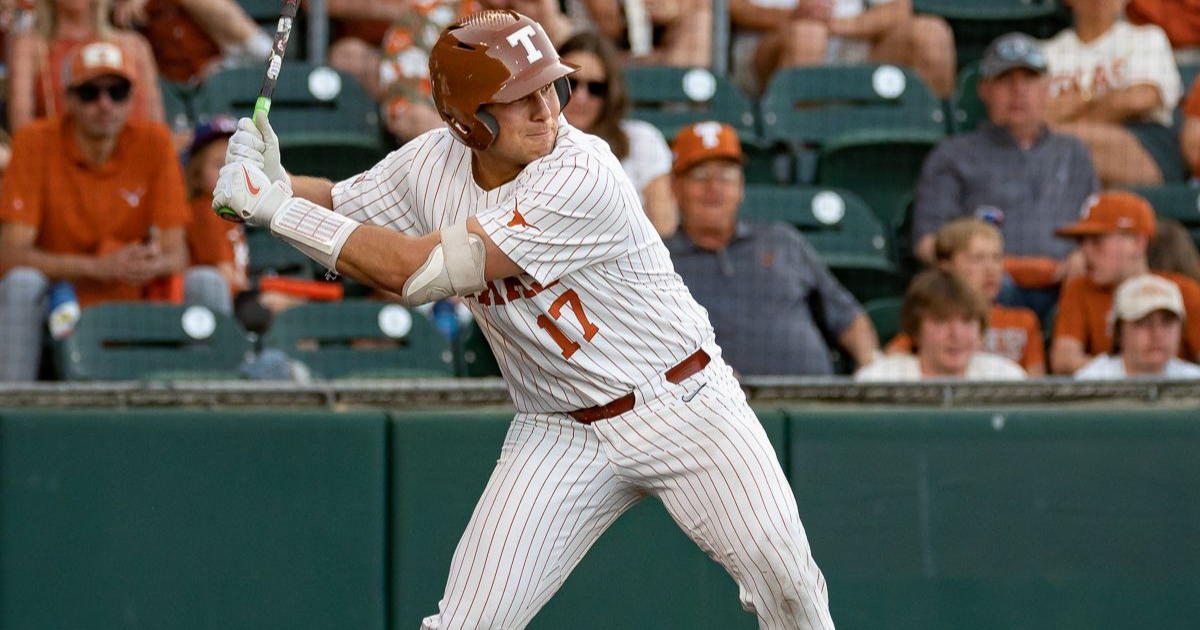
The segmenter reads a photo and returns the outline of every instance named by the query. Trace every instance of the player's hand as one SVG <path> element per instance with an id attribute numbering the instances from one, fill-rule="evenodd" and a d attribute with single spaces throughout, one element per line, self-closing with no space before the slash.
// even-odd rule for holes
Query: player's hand
<path id="1" fill-rule="evenodd" d="M 261 170 L 274 182 L 281 182 L 291 191 L 291 179 L 283 168 L 282 169 L 278 137 L 270 125 L 268 117 L 265 113 L 253 118 L 242 118 L 238 121 L 237 130 L 229 141 L 225 164 L 244 162 L 252 164 Z"/>
<path id="2" fill-rule="evenodd" d="M 274 215 L 283 204 L 291 198 L 291 190 L 281 182 L 271 181 L 263 171 L 255 165 L 245 162 L 226 164 L 221 170 L 214 191 L 213 208 L 215 212 L 222 208 L 230 208 L 243 222 L 258 226 L 269 226 Z M 227 217 L 218 212 L 223 218 Z"/>

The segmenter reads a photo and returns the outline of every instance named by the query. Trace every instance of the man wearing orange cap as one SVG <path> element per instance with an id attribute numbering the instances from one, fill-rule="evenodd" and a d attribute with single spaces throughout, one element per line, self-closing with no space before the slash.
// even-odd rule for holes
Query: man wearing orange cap
<path id="1" fill-rule="evenodd" d="M 1152 274 L 1143 274 L 1126 280 L 1117 288 L 1114 307 L 1110 318 L 1113 323 L 1114 344 L 1112 354 L 1100 354 L 1074 374 L 1076 378 L 1082 380 L 1116 380 L 1133 377 L 1200 379 L 1200 366 L 1178 359 L 1178 354 L 1186 312 L 1181 291 L 1172 281 Z"/>
<path id="2" fill-rule="evenodd" d="M 1156 219 L 1151 205 L 1138 195 L 1127 192 L 1103 192 L 1093 197 L 1085 208 L 1081 220 L 1058 229 L 1059 235 L 1077 238 L 1086 261 L 1086 274 L 1068 281 L 1062 289 L 1050 352 L 1051 371 L 1057 374 L 1071 374 L 1081 368 L 1095 355 L 1111 352 L 1113 339 L 1108 320 L 1115 288 L 1128 278 L 1149 273 L 1146 250 L 1156 231 Z M 1153 272 L 1178 285 L 1187 314 L 1181 356 L 1190 359 L 1200 357 L 1200 284 L 1178 274 Z"/>
<path id="3" fill-rule="evenodd" d="M 189 262 L 183 229 L 188 217 L 180 167 L 167 128 L 160 123 L 129 120 L 134 75 L 123 49 L 108 42 L 95 42 L 82 46 L 71 61 L 65 115 L 32 122 L 15 132 L 13 156 L 0 199 L 0 268 L 7 270 L 0 286 L 0 381 L 33 381 L 38 374 L 46 290 L 51 282 L 63 280 L 73 284 L 82 307 L 106 301 L 143 299 L 148 282 L 183 271 Z M 228 311 L 230 302 L 223 280 L 213 268 L 197 268 L 185 281 L 185 300 Z"/>
<path id="4" fill-rule="evenodd" d="M 783 374 L 830 375 L 835 370 L 825 338 L 834 338 L 859 366 L 872 360 L 879 348 L 875 329 L 857 301 L 833 276 L 798 230 L 784 223 L 756 224 L 738 221 L 737 214 L 744 195 L 742 164 L 744 158 L 735 129 L 717 122 L 701 122 L 682 129 L 675 139 L 672 187 L 680 207 L 681 229 L 666 241 L 675 267 L 699 303 L 707 309 L 729 364 L 743 374 Z"/>

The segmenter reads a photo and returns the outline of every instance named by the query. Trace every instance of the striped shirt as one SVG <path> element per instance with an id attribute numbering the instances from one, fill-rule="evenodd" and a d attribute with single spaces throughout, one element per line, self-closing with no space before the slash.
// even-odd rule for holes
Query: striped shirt
<path id="1" fill-rule="evenodd" d="M 445 129 L 431 131 L 406 144 L 367 172 L 333 187 L 334 211 L 363 223 L 387 227 L 412 236 L 429 234 L 475 215 L 492 241 L 526 273 L 495 282 L 466 301 L 493 349 L 518 411 L 527 413 L 568 411 L 612 402 L 662 373 L 714 338 L 706 311 L 697 304 L 673 267 L 668 253 L 642 209 L 638 194 L 604 141 L 573 128 L 561 118 L 555 150 L 530 164 L 512 181 L 486 192 L 472 179 L 472 153 Z"/>

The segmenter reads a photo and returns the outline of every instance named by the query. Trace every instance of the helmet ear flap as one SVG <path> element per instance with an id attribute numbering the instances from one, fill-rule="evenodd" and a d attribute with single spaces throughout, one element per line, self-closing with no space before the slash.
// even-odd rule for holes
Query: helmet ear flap
<path id="1" fill-rule="evenodd" d="M 571 86 L 566 76 L 562 76 L 554 81 L 554 85 L 559 102 L 560 110 L 565 109 L 571 98 Z"/>
<path id="2" fill-rule="evenodd" d="M 500 131 L 499 123 L 491 113 L 486 111 L 481 107 L 475 114 L 475 116 L 491 134 L 491 138 L 488 143 L 489 146 L 499 137 Z"/>

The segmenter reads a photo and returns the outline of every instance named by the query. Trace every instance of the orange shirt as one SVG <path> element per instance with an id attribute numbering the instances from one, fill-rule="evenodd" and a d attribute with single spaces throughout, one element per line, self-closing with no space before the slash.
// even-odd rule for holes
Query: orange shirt
<path id="1" fill-rule="evenodd" d="M 1115 288 L 1099 288 L 1087 277 L 1077 277 L 1064 284 L 1060 294 L 1054 333 L 1054 337 L 1069 337 L 1082 342 L 1085 352 L 1090 355 L 1109 353 L 1112 349 L 1112 333 L 1108 320 L 1113 303 Z M 1191 362 L 1200 352 L 1200 284 L 1182 275 L 1165 272 L 1151 272 L 1175 283 L 1181 291 L 1187 316 L 1179 355 Z"/>
<path id="2" fill-rule="evenodd" d="M 0 221 L 27 224 L 37 229 L 36 248 L 52 254 L 100 255 L 125 244 L 146 240 L 152 226 L 165 230 L 184 226 L 188 220 L 182 173 L 167 128 L 160 123 L 128 121 L 109 160 L 98 166 L 85 162 L 69 119 L 62 117 L 33 121 L 15 132 L 12 157 L 0 195 Z M 103 301 L 140 299 L 142 287 L 125 284 L 80 280 L 75 283 L 81 305 L 86 306 Z"/>
<path id="3" fill-rule="evenodd" d="M 1174 49 L 1200 46 L 1200 0 L 1132 0 L 1126 7 L 1127 18 L 1134 24 L 1139 25 L 1150 23 L 1163 28 Z"/>
<path id="4" fill-rule="evenodd" d="M 211 210 L 212 198 L 207 195 L 191 200 L 191 221 L 187 227 L 186 233 L 191 265 L 208 265 L 231 264 L 240 277 L 246 277 L 248 262 L 248 248 L 242 225 L 221 219 Z M 232 291 L 237 292 L 237 287 L 231 287 Z"/>
<path id="5" fill-rule="evenodd" d="M 1044 341 L 1039 321 L 1035 313 L 1028 308 L 1013 308 L 995 305 L 990 312 L 987 330 L 985 334 L 985 350 L 1005 357 L 1019 364 L 1028 371 L 1033 366 L 1045 367 Z M 904 333 L 899 333 L 886 347 L 886 353 L 912 352 L 912 340 Z"/>
<path id="6" fill-rule="evenodd" d="M 1190 118 L 1200 119 L 1200 76 L 1197 76 L 1193 81 L 1188 93 L 1181 107 L 1183 116 Z M 1200 169 L 1192 174 L 1200 177 Z"/>

